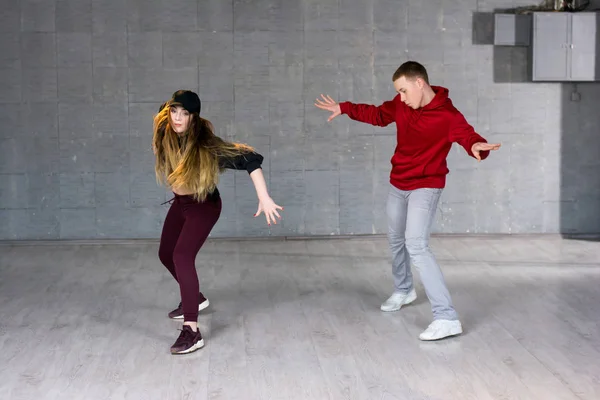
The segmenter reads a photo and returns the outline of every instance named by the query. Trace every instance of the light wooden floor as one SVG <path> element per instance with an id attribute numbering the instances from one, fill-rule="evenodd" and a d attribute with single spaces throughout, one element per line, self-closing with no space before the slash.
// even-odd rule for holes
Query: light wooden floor
<path id="1" fill-rule="evenodd" d="M 417 337 L 430 321 L 431 312 L 419 280 L 417 302 L 395 314 L 380 313 L 379 304 L 390 294 L 391 280 L 386 238 L 291 241 L 214 241 L 207 243 L 197 260 L 202 289 L 213 304 L 198 320 L 206 341 L 205 348 L 188 356 L 171 356 L 168 349 L 177 336 L 179 324 L 165 316 L 179 301 L 177 287 L 157 259 L 157 243 L 87 244 L 57 244 L 0 246 L 0 399 L 136 399 L 320 399 L 430 399 L 435 400 L 538 399 L 543 400 L 600 399 L 600 242 L 562 240 L 558 237 L 491 237 L 487 238 L 436 237 L 431 240 L 466 330 L 463 336 L 438 342 L 420 342 Z"/>

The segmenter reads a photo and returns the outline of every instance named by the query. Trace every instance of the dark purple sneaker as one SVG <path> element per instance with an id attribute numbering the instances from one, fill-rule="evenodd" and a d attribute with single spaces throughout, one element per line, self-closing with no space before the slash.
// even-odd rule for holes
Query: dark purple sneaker
<path id="1" fill-rule="evenodd" d="M 183 319 L 183 312 L 182 303 L 180 302 L 177 308 L 168 314 L 169 318 L 174 319 Z M 199 295 L 199 302 L 198 311 L 201 311 L 207 308 L 210 304 L 208 299 L 200 292 Z"/>
<path id="2" fill-rule="evenodd" d="M 195 332 L 193 331 L 191 327 L 187 325 L 183 325 L 180 336 L 170 348 L 171 354 L 186 354 L 191 353 L 203 347 L 204 343 L 202 336 L 199 329 Z"/>

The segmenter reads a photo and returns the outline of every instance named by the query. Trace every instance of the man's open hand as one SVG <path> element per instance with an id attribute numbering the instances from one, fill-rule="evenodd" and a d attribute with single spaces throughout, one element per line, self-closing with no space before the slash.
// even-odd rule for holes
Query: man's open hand
<path id="1" fill-rule="evenodd" d="M 479 142 L 472 145 L 471 150 L 475 158 L 479 161 L 481 161 L 480 151 L 485 151 L 498 150 L 501 146 L 501 144 L 491 144 L 483 142 Z"/>

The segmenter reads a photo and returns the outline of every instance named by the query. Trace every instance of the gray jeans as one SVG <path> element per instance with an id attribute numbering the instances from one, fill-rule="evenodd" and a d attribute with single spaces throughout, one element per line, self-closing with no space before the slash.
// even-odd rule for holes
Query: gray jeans
<path id="1" fill-rule="evenodd" d="M 413 278 L 410 264 L 412 263 L 418 271 L 427 296 L 431 304 L 434 319 L 441 319 L 456 320 L 458 317 L 453 305 L 443 274 L 429 246 L 429 239 L 442 189 L 425 188 L 408 191 L 402 191 L 391 185 L 387 204 L 388 226 L 388 239 L 392 257 L 392 271 L 394 279 L 394 292 L 406 293 L 413 288 Z"/>

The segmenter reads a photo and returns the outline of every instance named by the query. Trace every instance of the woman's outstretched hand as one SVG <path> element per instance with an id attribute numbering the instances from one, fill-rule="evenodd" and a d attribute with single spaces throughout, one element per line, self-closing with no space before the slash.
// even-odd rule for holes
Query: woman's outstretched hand
<path id="1" fill-rule="evenodd" d="M 281 217 L 277 210 L 283 210 L 283 207 L 278 205 L 269 197 L 259 200 L 258 210 L 254 216 L 255 217 L 259 216 L 262 212 L 264 212 L 268 225 L 271 225 L 271 221 L 273 224 L 277 224 L 277 218 L 281 219 Z"/>
<path id="2" fill-rule="evenodd" d="M 321 109 L 332 112 L 328 119 L 328 123 L 329 122 L 341 114 L 341 109 L 339 104 L 333 100 L 330 96 L 321 94 L 322 100 L 317 98 L 315 104 L 315 106 Z"/>

